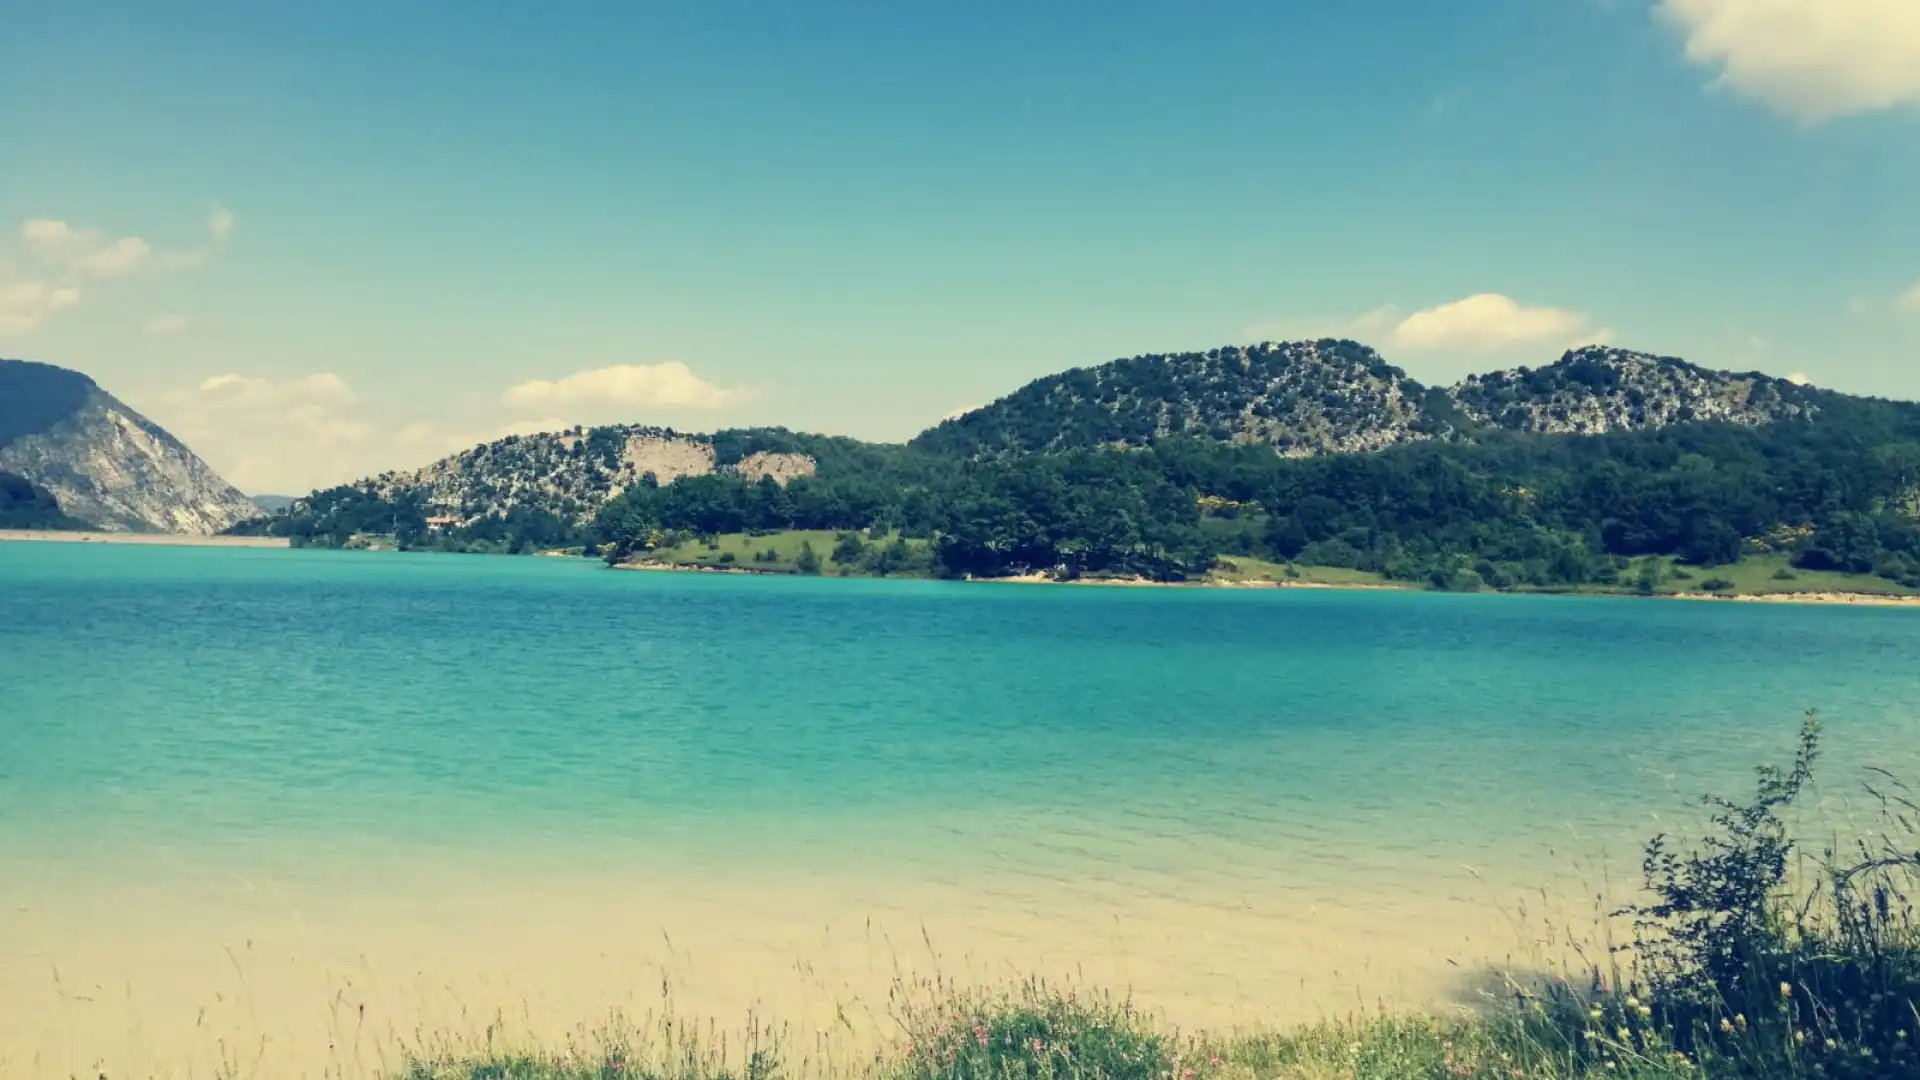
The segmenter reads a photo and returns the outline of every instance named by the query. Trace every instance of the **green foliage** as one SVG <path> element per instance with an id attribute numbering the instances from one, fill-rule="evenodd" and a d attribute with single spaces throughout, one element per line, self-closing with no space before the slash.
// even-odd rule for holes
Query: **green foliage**
<path id="1" fill-rule="evenodd" d="M 1910 791 L 1882 772 L 1881 788 L 1868 787 L 1882 807 L 1882 827 L 1858 842 L 1849 858 L 1830 848 L 1821 858 L 1822 876 L 1805 892 L 1796 892 L 1791 870 L 1797 848 L 1782 816 L 1812 781 L 1821 729 L 1809 714 L 1790 769 L 1760 768 L 1754 797 L 1747 803 L 1709 797 L 1712 827 L 1697 849 L 1681 854 L 1661 835 L 1648 842 L 1643 868 L 1650 900 L 1624 910 L 1635 917 L 1639 984 L 1626 999 L 1669 1043 L 1720 1075 L 1758 1078 L 1811 1076 L 1845 1078 L 1920 1076 L 1915 1037 L 1920 1027 L 1920 928 L 1905 898 L 1920 881 L 1920 836 Z M 1618 1010 L 1621 994 L 1616 991 L 1603 1005 Z"/>
<path id="2" fill-rule="evenodd" d="M 1731 591 L 1737 587 L 1733 581 L 1719 577 L 1712 577 L 1702 582 L 1700 587 L 1704 590 L 1710 592 L 1718 592 Z"/>
<path id="3" fill-rule="evenodd" d="M 833 562 L 843 565 L 854 565 L 859 563 L 866 552 L 866 544 L 857 532 L 844 532 L 839 535 L 830 556 Z"/>
<path id="4" fill-rule="evenodd" d="M 796 562 L 796 569 L 799 574 L 811 576 L 821 574 L 821 562 L 810 541 L 803 544 Z"/>
<path id="5" fill-rule="evenodd" d="M 0 471 L 0 529 L 77 531 L 91 529 L 92 525 L 63 513 L 52 493 L 14 474 Z"/>

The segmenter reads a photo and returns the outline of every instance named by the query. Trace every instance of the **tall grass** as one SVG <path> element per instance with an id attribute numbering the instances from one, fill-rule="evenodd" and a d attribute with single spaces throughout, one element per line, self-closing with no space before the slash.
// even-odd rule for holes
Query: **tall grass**
<path id="1" fill-rule="evenodd" d="M 663 1019 L 641 1029 L 613 1026 L 557 1049 L 416 1048 L 406 1080 L 570 1080 L 642 1077 L 660 1080 L 757 1080 L 815 1074 L 886 1080 L 1699 1080 L 1899 1080 L 1920 1077 L 1920 929 L 1909 897 L 1920 882 L 1920 798 L 1891 775 L 1877 772 L 1867 789 L 1878 812 L 1874 828 L 1808 852 L 1790 835 L 1783 814 L 1811 783 L 1819 749 L 1820 725 L 1809 715 L 1791 766 L 1761 768 L 1751 800 L 1709 799 L 1709 831 L 1686 848 L 1661 835 L 1645 846 L 1644 899 L 1619 913 L 1633 918 L 1633 939 L 1584 970 L 1530 983 L 1509 982 L 1504 996 L 1481 1014 L 1449 1018 L 1376 1013 L 1290 1030 L 1207 1035 L 1162 1028 L 1121 997 L 1036 980 L 998 989 L 962 990 L 940 982 L 896 986 L 889 1005 L 897 1040 L 871 1058 L 823 1063 L 798 1052 L 782 1031 L 753 1026 L 732 1044 L 714 1031 Z"/>

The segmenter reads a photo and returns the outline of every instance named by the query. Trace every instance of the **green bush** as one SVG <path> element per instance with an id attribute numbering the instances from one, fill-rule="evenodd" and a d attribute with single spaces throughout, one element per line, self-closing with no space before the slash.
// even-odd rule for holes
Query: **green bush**
<path id="1" fill-rule="evenodd" d="M 1736 587 L 1734 582 L 1720 577 L 1712 577 L 1701 583 L 1701 588 L 1709 592 L 1716 592 L 1731 591 Z"/>

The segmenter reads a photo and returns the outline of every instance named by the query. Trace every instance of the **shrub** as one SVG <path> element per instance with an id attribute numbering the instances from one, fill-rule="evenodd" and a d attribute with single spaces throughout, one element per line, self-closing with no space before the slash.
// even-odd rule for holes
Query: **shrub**
<path id="1" fill-rule="evenodd" d="M 1735 582 L 1719 577 L 1712 577 L 1701 583 L 1701 588 L 1710 592 L 1732 591 L 1735 587 Z"/>
<path id="2" fill-rule="evenodd" d="M 1780 567 L 1771 575 L 1772 580 L 1781 581 L 1786 581 L 1797 580 L 1797 575 L 1790 569 L 1786 567 Z"/>
<path id="3" fill-rule="evenodd" d="M 1629 997 L 1682 1051 L 1730 1076 L 1818 1076 L 1840 1078 L 1919 1076 L 1920 934 L 1905 893 L 1920 882 L 1920 842 L 1915 842 L 1917 804 L 1904 789 L 1876 790 L 1886 824 L 1874 846 L 1861 843 L 1846 864 L 1830 849 L 1824 855 L 1822 880 L 1803 893 L 1794 893 L 1788 871 L 1796 850 L 1781 815 L 1810 783 L 1819 747 L 1819 724 L 1811 713 L 1803 726 L 1791 769 L 1762 768 L 1750 803 L 1710 797 L 1713 829 L 1696 849 L 1680 856 L 1662 835 L 1647 843 L 1643 879 L 1654 900 L 1623 910 L 1634 917 L 1641 1001 Z"/>
<path id="4" fill-rule="evenodd" d="M 736 561 L 735 553 L 729 551 L 720 553 L 716 561 L 723 564 L 730 564 Z"/>

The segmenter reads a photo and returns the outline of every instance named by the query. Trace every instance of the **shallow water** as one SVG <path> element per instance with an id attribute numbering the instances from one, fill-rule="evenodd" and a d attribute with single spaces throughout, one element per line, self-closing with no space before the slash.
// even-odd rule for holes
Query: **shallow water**
<path id="1" fill-rule="evenodd" d="M 1817 707 L 1829 725 L 1826 807 L 1842 816 L 1860 763 L 1920 773 L 1920 611 L 1324 591 L 1140 590 L 622 573 L 577 560 L 0 543 L 0 1062 L 0 1075 L 37 1076 L 108 1063 L 256 1063 L 260 1075 L 371 1069 L 380 1042 L 423 1023 L 476 1031 L 497 1008 L 535 1032 L 658 1004 L 664 983 L 679 1009 L 734 1019 L 750 1008 L 815 1024 L 839 1011 L 883 1027 L 888 983 L 933 972 L 971 982 L 1040 973 L 1109 985 L 1183 1023 L 1225 1024 L 1339 1012 L 1374 1002 L 1436 1007 L 1466 992 L 1485 962 L 1539 954 L 1542 915 L 1578 922 L 1598 892 L 1632 878 L 1641 838 L 1689 820 L 1695 794 L 1743 787 L 1751 764 L 1784 756 L 1802 710 Z"/>

